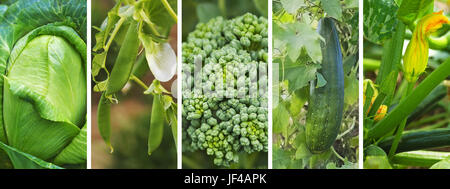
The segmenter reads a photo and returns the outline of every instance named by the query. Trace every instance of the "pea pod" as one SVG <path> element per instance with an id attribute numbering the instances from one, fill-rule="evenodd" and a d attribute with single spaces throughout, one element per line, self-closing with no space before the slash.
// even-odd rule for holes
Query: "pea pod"
<path id="1" fill-rule="evenodd" d="M 98 127 L 100 134 L 105 142 L 110 148 L 113 153 L 113 149 L 110 142 L 111 129 L 110 114 L 110 109 L 111 105 L 110 101 L 106 98 L 104 93 L 103 93 L 100 99 L 98 106 L 97 112 L 98 120 L 97 118 Z"/>
<path id="2" fill-rule="evenodd" d="M 110 76 L 108 81 L 108 85 L 106 91 L 106 97 L 110 96 L 114 93 L 122 89 L 128 81 L 132 71 L 134 63 L 138 54 L 140 42 L 137 35 L 138 31 L 138 21 L 132 20 L 128 29 L 124 40 L 125 42 L 120 49 Z"/>
<path id="3" fill-rule="evenodd" d="M 163 135 L 164 119 L 165 119 L 164 114 L 164 108 L 162 104 L 161 98 L 161 94 L 154 94 L 153 97 L 153 103 L 152 108 L 150 125 L 148 143 L 148 153 L 149 155 L 158 148 L 162 140 Z"/>

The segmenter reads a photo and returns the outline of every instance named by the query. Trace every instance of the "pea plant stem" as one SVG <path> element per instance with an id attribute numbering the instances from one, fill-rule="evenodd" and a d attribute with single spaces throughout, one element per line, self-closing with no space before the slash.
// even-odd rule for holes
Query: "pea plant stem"
<path id="1" fill-rule="evenodd" d="M 130 80 L 134 81 L 136 83 L 140 86 L 145 90 L 148 90 L 148 86 L 142 81 L 137 77 L 133 75 L 131 75 Z"/>
<path id="2" fill-rule="evenodd" d="M 395 133 L 395 138 L 390 149 L 388 156 L 389 159 L 392 159 L 396 151 L 402 135 L 404 129 L 406 124 L 407 118 L 404 118 L 401 123 L 397 130 L 396 135 Z M 403 101 L 405 98 L 411 94 L 413 87 L 414 89 L 415 82 L 408 82 L 408 85 L 407 90 L 403 96 L 401 100 Z"/>
<path id="3" fill-rule="evenodd" d="M 115 37 L 123 23 L 127 20 L 126 19 L 125 17 L 121 17 L 117 23 L 107 43 L 104 47 L 104 49 L 107 53 Z"/>
<path id="4" fill-rule="evenodd" d="M 163 0 L 160 2 L 162 2 L 164 6 L 167 10 L 168 12 L 174 20 L 176 23 L 177 21 L 177 16 L 176 14 L 170 5 L 167 0 Z"/>

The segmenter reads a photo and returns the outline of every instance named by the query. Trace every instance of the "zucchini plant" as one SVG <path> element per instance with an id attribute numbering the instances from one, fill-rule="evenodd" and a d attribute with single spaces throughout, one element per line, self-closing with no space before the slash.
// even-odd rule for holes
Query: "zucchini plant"
<path id="1" fill-rule="evenodd" d="M 440 7 L 431 0 L 414 1 L 410 0 L 396 1 L 386 0 L 382 1 L 369 1 L 364 8 L 369 14 L 387 9 L 394 10 L 385 14 L 383 18 L 390 19 L 391 24 L 383 31 L 375 29 L 382 19 L 375 20 L 364 12 L 365 23 L 364 27 L 368 29 L 364 31 L 366 48 L 372 50 L 365 54 L 364 65 L 368 62 L 380 62 L 371 69 L 366 70 L 364 83 L 364 168 L 409 168 L 413 167 L 432 168 L 447 168 L 450 155 L 448 148 L 450 144 L 449 131 L 450 106 L 445 81 L 450 76 L 450 59 L 448 55 L 448 44 L 446 37 L 449 33 L 449 18 L 441 11 L 435 11 L 447 7 Z M 372 53 L 381 48 L 382 54 Z M 371 153 L 376 150 L 383 153 Z M 407 43 L 406 49 L 402 46 Z"/>
<path id="2" fill-rule="evenodd" d="M 177 20 L 176 10 L 177 0 L 148 1 L 144 0 L 117 0 L 100 26 L 93 26 L 95 37 L 95 44 L 92 49 L 92 80 L 95 84 L 92 91 L 100 93 L 97 109 L 97 127 L 102 138 L 112 153 L 114 148 L 111 139 L 111 116 L 118 116 L 110 109 L 118 103 L 120 99 L 126 98 L 126 92 L 135 85 L 141 89 L 141 94 L 150 95 L 150 102 L 153 106 L 150 114 L 150 119 L 147 148 L 147 152 L 149 156 L 157 150 L 163 139 L 165 127 L 169 126 L 176 147 L 177 131 L 177 106 L 173 99 L 176 95 L 176 54 L 169 43 L 172 39 L 170 33 Z M 145 76 L 150 70 L 152 77 L 150 85 L 144 83 Z"/>
<path id="3" fill-rule="evenodd" d="M 86 168 L 86 128 L 86 1 L 80 0 L 69 0 L 65 1 L 51 0 L 20 0 L 0 5 L 0 59 L 0 156 L 0 168 L 18 168 L 22 169 L 41 168 L 57 169 L 62 168 Z"/>
<path id="4" fill-rule="evenodd" d="M 357 164 L 358 136 L 358 68 L 357 64 L 358 50 L 358 18 L 358 1 L 350 1 L 342 2 L 337 0 L 327 1 L 298 1 L 273 1 L 273 90 L 273 168 L 356 168 Z"/>

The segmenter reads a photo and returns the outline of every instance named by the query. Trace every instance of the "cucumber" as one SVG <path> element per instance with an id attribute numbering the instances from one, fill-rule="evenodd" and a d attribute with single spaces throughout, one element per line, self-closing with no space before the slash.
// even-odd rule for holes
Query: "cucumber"
<path id="1" fill-rule="evenodd" d="M 425 130 L 419 131 L 415 131 L 405 132 L 402 137 L 397 149 L 397 153 L 409 151 L 428 149 L 430 148 L 450 146 L 450 128 L 443 128 L 441 129 Z M 381 141 L 378 145 L 381 148 L 386 152 L 388 152 L 395 137 L 391 136 Z"/>
<path id="2" fill-rule="evenodd" d="M 322 61 L 321 69 L 318 70 L 327 82 L 325 86 L 317 88 L 312 82 L 310 93 L 310 98 L 308 106 L 308 110 L 306 120 L 306 144 L 308 149 L 314 154 L 321 153 L 329 149 L 336 139 L 339 131 L 342 119 L 344 103 L 344 82 L 343 65 L 341 49 L 337 31 L 332 18 L 322 18 L 319 22 L 317 31 L 325 40 L 321 41 Z"/>

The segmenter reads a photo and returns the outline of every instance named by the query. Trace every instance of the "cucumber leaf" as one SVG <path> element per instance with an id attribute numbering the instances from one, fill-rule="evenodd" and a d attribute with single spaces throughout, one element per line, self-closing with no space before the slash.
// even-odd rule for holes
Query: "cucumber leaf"
<path id="1" fill-rule="evenodd" d="M 342 18 L 342 9 L 340 4 L 340 0 L 321 0 L 322 6 L 325 11 L 328 15 L 326 16 L 332 17 L 338 20 L 341 20 Z"/>

